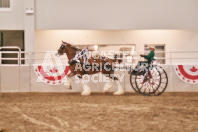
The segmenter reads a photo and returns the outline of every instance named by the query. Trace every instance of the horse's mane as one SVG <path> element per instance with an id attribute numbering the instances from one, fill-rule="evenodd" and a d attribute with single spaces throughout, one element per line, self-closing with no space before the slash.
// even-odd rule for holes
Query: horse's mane
<path id="1" fill-rule="evenodd" d="M 79 48 L 71 45 L 72 48 L 78 51 L 83 50 Z"/>
<path id="2" fill-rule="evenodd" d="M 62 42 L 66 44 L 75 50 L 78 51 L 83 50 L 79 48 L 77 48 L 77 47 L 70 44 L 71 43 L 64 42 Z"/>

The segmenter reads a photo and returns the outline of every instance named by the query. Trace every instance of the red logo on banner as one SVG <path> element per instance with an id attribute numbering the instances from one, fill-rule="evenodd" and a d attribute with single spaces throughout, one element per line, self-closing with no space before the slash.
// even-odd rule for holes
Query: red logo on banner
<path id="1" fill-rule="evenodd" d="M 197 84 L 198 82 L 198 66 L 192 65 L 194 66 L 190 65 L 178 65 L 176 66 L 175 67 L 175 71 L 178 77 L 183 81 L 187 83 L 193 84 Z"/>
<path id="2" fill-rule="evenodd" d="M 57 67 L 50 68 L 50 66 L 35 65 L 34 68 L 34 70 L 39 80 L 39 81 L 43 82 L 47 84 L 53 85 L 62 84 L 64 82 L 65 82 L 66 75 L 69 73 L 69 66 L 61 66 L 61 71 L 60 69 L 59 71 L 60 67 L 56 66 Z"/>
<path id="3" fill-rule="evenodd" d="M 37 77 L 37 82 L 43 82 L 50 85 L 56 85 L 61 84 L 67 82 L 67 78 L 66 77 L 68 74 L 70 70 L 69 71 L 69 66 L 67 62 L 68 62 L 67 56 L 57 57 L 55 55 L 56 52 L 52 51 L 46 51 L 43 60 L 42 64 L 36 64 L 33 66 Z M 40 54 L 37 55 L 40 57 Z"/>

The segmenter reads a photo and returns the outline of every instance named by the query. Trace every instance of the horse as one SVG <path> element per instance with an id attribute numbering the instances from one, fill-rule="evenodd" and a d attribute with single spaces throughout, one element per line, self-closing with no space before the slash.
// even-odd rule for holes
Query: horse
<path id="1" fill-rule="evenodd" d="M 88 85 L 82 79 L 83 75 L 90 75 L 95 74 L 100 72 L 107 77 L 110 78 L 110 81 L 106 83 L 103 89 L 103 93 L 107 92 L 108 91 L 113 87 L 112 80 L 116 82 L 118 87 L 118 90 L 112 94 L 116 95 L 120 95 L 124 94 L 124 90 L 121 85 L 119 79 L 113 75 L 114 73 L 113 66 L 114 68 L 114 60 L 103 56 L 98 55 L 96 60 L 94 55 L 90 57 L 86 60 L 85 54 L 83 54 L 84 50 L 77 48 L 70 44 L 66 42 L 62 41 L 62 43 L 56 54 L 56 56 L 59 56 L 64 54 L 65 52 L 67 56 L 69 61 L 68 63 L 70 64 L 69 67 L 70 71 L 71 71 L 69 75 L 66 75 L 69 77 L 67 83 L 64 84 L 66 87 L 71 89 L 71 82 L 69 78 L 75 76 L 75 75 L 82 80 L 83 87 L 83 92 L 82 90 L 81 95 L 90 95 L 91 93 L 91 91 Z M 85 70 L 85 68 L 88 64 L 91 68 Z M 78 58 L 78 55 L 82 55 L 85 57 L 82 57 Z M 76 68 L 76 67 L 81 67 L 77 69 Z"/>

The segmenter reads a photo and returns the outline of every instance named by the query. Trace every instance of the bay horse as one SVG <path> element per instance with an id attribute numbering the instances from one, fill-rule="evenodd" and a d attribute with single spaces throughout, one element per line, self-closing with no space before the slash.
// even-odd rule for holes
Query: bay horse
<path id="1" fill-rule="evenodd" d="M 73 59 L 77 56 L 79 55 L 76 53 L 82 51 L 82 49 L 79 49 L 66 42 L 62 41 L 62 43 L 56 54 L 56 56 L 59 56 L 64 54 L 62 53 L 66 53 L 67 56 L 69 61 L 69 68 L 71 72 L 69 75 L 66 76 L 71 77 L 75 75 L 76 75 L 81 79 L 82 79 L 83 89 L 83 90 L 81 93 L 81 95 L 90 95 L 91 93 L 91 91 L 88 85 L 83 81 L 82 77 L 86 74 L 89 75 L 95 74 L 100 72 L 104 75 L 117 83 L 118 89 L 117 91 L 112 94 L 116 95 L 120 95 L 124 94 L 124 90 L 121 85 L 118 79 L 118 78 L 113 76 L 114 72 L 114 70 L 112 70 L 114 63 L 113 59 L 108 59 L 110 58 L 100 56 L 96 59 L 92 56 L 87 59 L 88 64 L 85 64 L 85 58 L 80 58 L 77 60 Z M 106 83 L 103 89 L 103 91 L 104 93 L 111 89 L 113 86 L 112 81 L 110 81 Z M 68 82 L 64 84 L 67 88 L 71 88 L 71 82 L 68 78 Z M 82 68 L 88 65 L 92 67 L 90 69 L 86 69 L 86 71 Z M 79 66 L 83 69 L 77 68 L 79 69 L 76 69 L 77 65 L 79 68 Z M 98 63 L 98 67 L 96 67 L 96 63 L 97 65 Z M 94 65 L 95 67 L 93 67 Z M 98 70 L 99 69 L 101 70 Z"/>

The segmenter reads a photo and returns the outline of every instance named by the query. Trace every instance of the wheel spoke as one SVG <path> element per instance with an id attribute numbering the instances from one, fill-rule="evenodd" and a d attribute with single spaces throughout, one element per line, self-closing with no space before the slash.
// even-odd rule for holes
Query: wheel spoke
<path id="1" fill-rule="evenodd" d="M 131 73 L 130 80 L 131 78 L 130 82 L 134 90 L 139 93 L 145 95 L 154 95 L 154 96 L 162 94 L 165 90 L 167 86 L 168 82 L 168 78 L 166 73 L 164 69 L 161 67 L 155 65 L 149 72 L 145 72 L 145 74 L 143 75 L 139 75 L 141 74 L 141 70 L 140 69 L 134 77 Z M 133 81 L 134 80 L 136 81 Z"/>

